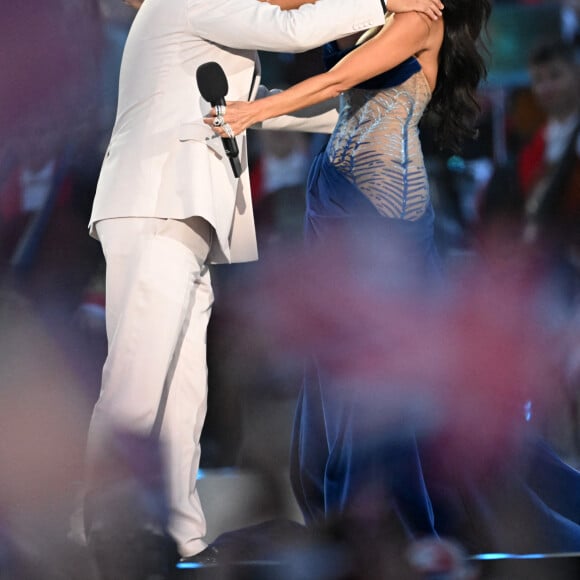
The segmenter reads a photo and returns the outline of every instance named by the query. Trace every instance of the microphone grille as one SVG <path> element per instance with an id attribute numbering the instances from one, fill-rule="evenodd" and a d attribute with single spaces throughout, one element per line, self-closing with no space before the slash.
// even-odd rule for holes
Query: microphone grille
<path id="1" fill-rule="evenodd" d="M 228 91 L 228 84 L 226 76 L 221 66 L 217 63 L 212 61 L 203 64 L 198 67 L 196 73 L 197 82 L 200 93 L 205 100 L 213 104 L 218 104 L 224 98 Z"/>

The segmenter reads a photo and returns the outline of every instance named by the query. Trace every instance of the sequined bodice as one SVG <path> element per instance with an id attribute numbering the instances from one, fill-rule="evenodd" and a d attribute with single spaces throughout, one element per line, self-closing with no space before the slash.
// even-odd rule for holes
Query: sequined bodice
<path id="1" fill-rule="evenodd" d="M 431 97 L 431 93 L 423 72 L 416 69 L 407 78 L 395 86 L 376 88 L 355 87 L 342 95 L 340 116 L 327 148 L 327 154 L 332 164 L 373 203 L 379 213 L 388 217 L 409 220 L 419 219 L 424 213 L 429 201 L 429 189 L 419 137 L 418 124 Z M 388 81 L 381 77 L 381 85 L 389 85 Z"/>

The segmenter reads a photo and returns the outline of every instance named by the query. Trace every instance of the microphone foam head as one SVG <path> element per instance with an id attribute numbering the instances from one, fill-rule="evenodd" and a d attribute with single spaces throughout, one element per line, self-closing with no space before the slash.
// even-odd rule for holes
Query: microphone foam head
<path id="1" fill-rule="evenodd" d="M 217 63 L 212 61 L 203 64 L 199 66 L 196 72 L 197 84 L 202 97 L 207 101 L 213 104 L 218 104 L 224 98 L 228 91 L 228 84 L 226 76 L 221 66 Z"/>

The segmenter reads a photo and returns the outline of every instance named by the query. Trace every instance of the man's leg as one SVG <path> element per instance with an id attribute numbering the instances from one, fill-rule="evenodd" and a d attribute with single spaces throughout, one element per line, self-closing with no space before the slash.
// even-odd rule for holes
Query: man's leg
<path id="1" fill-rule="evenodd" d="M 107 329 L 109 352 L 103 371 L 102 391 L 94 411 L 89 433 L 88 452 L 88 487 L 98 482 L 98 473 L 94 472 L 113 428 L 149 435 L 161 426 L 162 443 L 166 452 L 171 503 L 182 495 L 181 489 L 192 485 L 192 468 L 197 464 L 199 453 L 195 433 L 200 430 L 205 413 L 206 381 L 205 342 L 192 337 L 204 336 L 212 301 L 209 277 L 205 263 L 210 243 L 210 227 L 203 219 L 194 218 L 186 223 L 152 218 L 124 218 L 100 221 L 97 227 L 107 262 Z M 202 512 L 194 497 L 190 506 L 179 504 L 175 509 L 176 520 L 186 520 L 189 527 L 187 546 L 183 545 L 182 537 L 177 538 L 180 550 L 200 551 L 206 546 L 201 539 L 205 533 L 205 524 Z M 178 480 L 184 476 L 183 467 L 175 468 L 176 457 L 190 466 L 186 484 Z M 194 344 L 203 351 L 184 355 L 186 344 Z"/>
<path id="2" fill-rule="evenodd" d="M 161 426 L 161 440 L 164 447 L 166 463 L 168 469 L 170 514 L 169 531 L 177 543 L 181 556 L 192 556 L 207 547 L 201 540 L 206 531 L 205 520 L 196 487 L 201 450 L 200 439 L 207 408 L 207 328 L 213 302 L 213 293 L 208 265 L 203 265 L 194 283 L 194 299 L 190 303 L 168 380 L 169 387 L 165 393 Z M 192 238 L 188 245 L 195 245 L 196 241 Z"/>

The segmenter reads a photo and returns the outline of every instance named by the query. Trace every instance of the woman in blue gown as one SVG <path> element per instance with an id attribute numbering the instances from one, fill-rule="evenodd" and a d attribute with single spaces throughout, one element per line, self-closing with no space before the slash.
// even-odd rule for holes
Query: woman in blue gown
<path id="1" fill-rule="evenodd" d="M 309 243 L 324 243 L 338 233 L 350 229 L 355 236 L 367 235 L 370 242 L 386 248 L 403 242 L 410 259 L 419 259 L 427 276 L 437 276 L 439 265 L 433 234 L 434 217 L 419 139 L 418 124 L 431 97 L 431 89 L 418 60 L 413 55 L 396 66 L 354 86 L 342 94 L 339 120 L 326 148 L 315 157 L 309 176 L 307 191 L 306 234 Z M 368 482 L 370 472 L 375 480 L 380 478 L 394 501 L 401 519 L 412 534 L 435 534 L 431 504 L 426 490 L 414 433 L 387 439 L 377 448 L 369 443 L 369 436 L 363 433 L 366 416 L 344 395 L 339 397 L 322 365 L 316 361 L 306 372 L 297 410 L 292 449 L 291 465 L 293 489 L 307 521 L 320 522 L 346 511 Z M 336 42 L 324 48 L 326 65 L 331 68 L 355 48 L 341 50 Z"/>
<path id="2" fill-rule="evenodd" d="M 330 44 L 325 53 L 328 72 L 308 79 L 281 93 L 250 103 L 228 103 L 221 120 L 225 126 L 213 128 L 219 136 L 237 134 L 260 121 L 339 96 L 341 103 L 338 122 L 325 150 L 315 158 L 308 180 L 306 230 L 309 243 L 331 239 L 336 231 L 372 233 L 372 244 L 401 244 L 409 260 L 421 265 L 425 284 L 438 283 L 439 263 L 433 235 L 433 213 L 419 136 L 419 122 L 428 106 L 438 121 L 438 134 L 441 144 L 453 147 L 472 134 L 478 112 L 476 89 L 486 70 L 477 42 L 491 10 L 488 0 L 446 0 L 443 20 L 434 21 L 418 13 L 389 15 L 382 30 Z M 292 448 L 292 486 L 307 523 L 321 522 L 346 513 L 368 490 L 368 481 L 380 481 L 410 537 L 441 534 L 462 536 L 461 515 L 448 506 L 472 500 L 447 488 L 440 496 L 437 483 L 425 480 L 414 427 L 369 440 L 365 416 L 356 403 L 356 394 L 337 396 L 330 372 L 314 357 L 307 370 L 297 409 Z M 510 485 L 554 542 L 544 544 L 551 549 L 580 549 L 574 485 L 579 481 L 576 472 L 570 471 L 547 449 L 537 444 L 532 451 L 533 481 Z M 483 519 L 493 535 L 493 513 L 486 513 Z M 472 501 L 480 509 L 485 503 L 482 495 Z M 561 481 L 568 496 L 554 492 Z M 474 549 L 491 547 L 484 538 Z M 544 502 L 538 494 L 553 500 Z"/>

